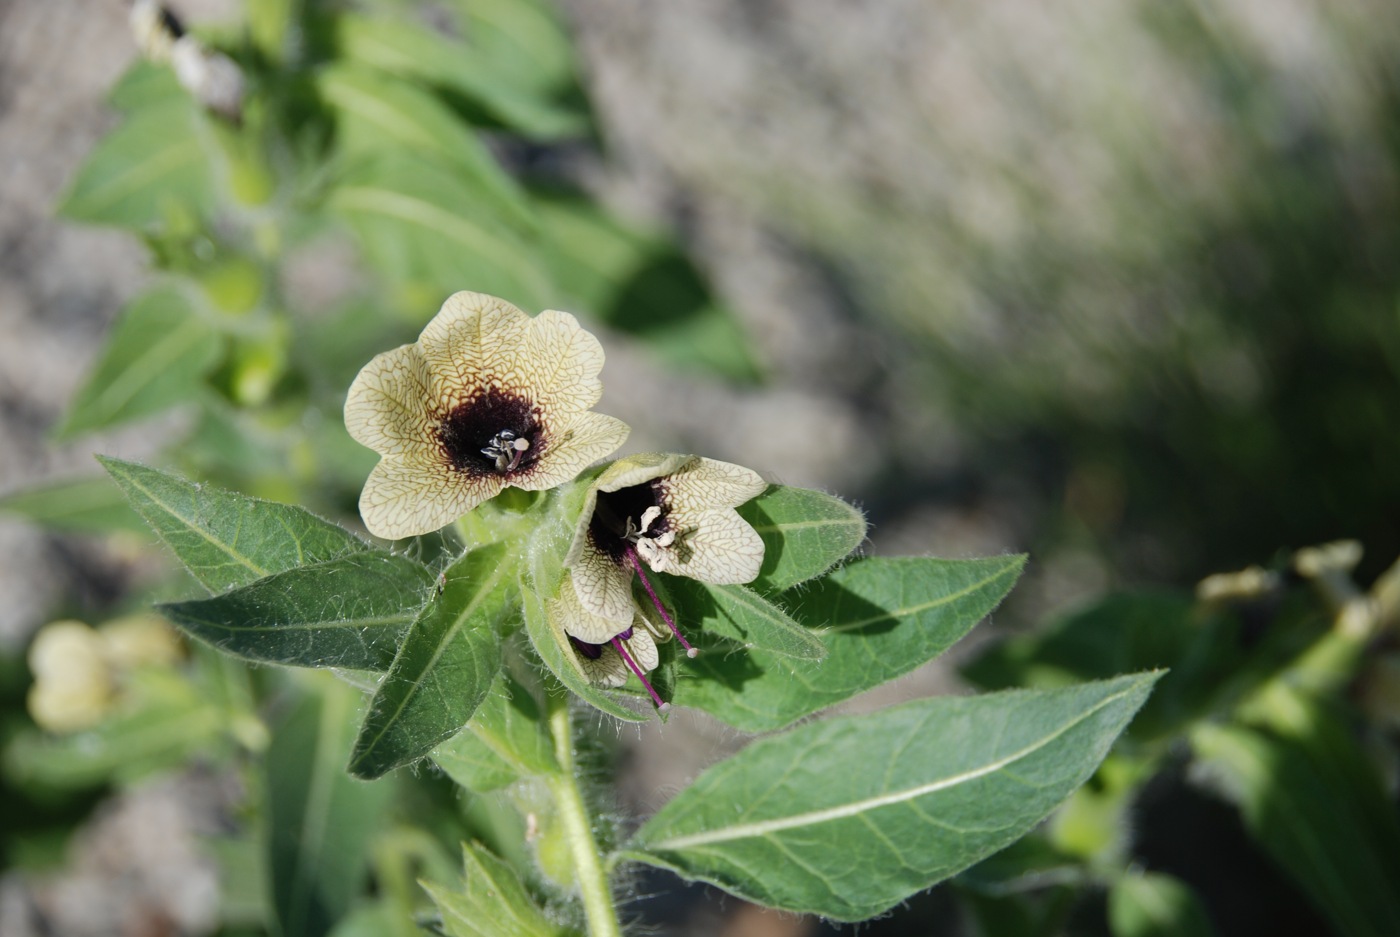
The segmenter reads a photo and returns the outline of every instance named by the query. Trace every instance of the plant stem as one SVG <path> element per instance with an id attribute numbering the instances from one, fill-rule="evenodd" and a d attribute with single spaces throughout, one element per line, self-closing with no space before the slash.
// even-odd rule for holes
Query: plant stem
<path id="1" fill-rule="evenodd" d="M 558 814 L 564 826 L 587 919 L 590 937 L 621 937 L 621 931 L 598 845 L 592 830 L 591 819 L 578 783 L 568 699 L 564 693 L 549 693 L 548 698 L 548 723 L 554 742 L 555 755 L 560 770 L 549 777 L 548 783 L 558 808 Z"/>

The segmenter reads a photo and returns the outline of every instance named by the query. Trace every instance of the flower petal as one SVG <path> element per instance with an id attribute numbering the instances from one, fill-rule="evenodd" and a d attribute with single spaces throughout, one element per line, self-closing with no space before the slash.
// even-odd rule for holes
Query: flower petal
<path id="1" fill-rule="evenodd" d="M 593 661 L 579 654 L 580 663 L 587 678 L 594 684 L 608 688 L 623 686 L 632 675 L 632 672 L 610 643 L 605 645 L 599 658 Z M 660 661 L 654 641 L 646 630 L 638 628 L 633 631 L 632 637 L 623 642 L 635 663 L 645 672 L 653 671 Z"/>
<path id="2" fill-rule="evenodd" d="M 425 360 L 415 345 L 405 345 L 376 356 L 360 370 L 348 390 L 344 411 L 346 427 L 352 438 L 382 455 L 424 456 L 435 448 L 431 431 L 430 398 L 431 379 Z"/>
<path id="3" fill-rule="evenodd" d="M 417 343 L 433 376 L 434 399 L 456 402 L 487 386 L 494 386 L 517 393 L 527 390 L 521 368 L 521 359 L 530 318 L 523 310 L 499 298 L 472 292 L 458 292 L 447 298 L 437 315 L 425 326 Z"/>
<path id="4" fill-rule="evenodd" d="M 598 402 L 603 387 L 598 377 L 604 362 L 604 352 L 597 338 L 582 328 L 572 314 L 551 310 L 542 313 L 529 321 L 525 334 L 524 353 L 521 358 L 523 382 L 533 390 L 535 403 L 556 413 L 584 411 Z"/>
<path id="5" fill-rule="evenodd" d="M 429 533 L 447 525 L 498 493 L 504 486 L 504 480 L 496 476 L 472 476 L 455 472 L 438 461 L 383 458 L 371 473 L 360 496 L 359 509 L 367 529 L 376 536 L 392 540 Z"/>
<path id="6" fill-rule="evenodd" d="M 583 609 L 593 615 L 619 625 L 613 634 L 625 629 L 632 621 L 635 607 L 631 592 L 632 570 L 619 565 L 590 543 L 585 542 L 570 564 L 574 590 Z"/>
<path id="7" fill-rule="evenodd" d="M 599 491 L 611 492 L 641 484 L 677 471 L 684 466 L 699 459 L 695 456 L 663 453 L 639 453 L 619 459 L 606 468 L 596 481 L 595 486 Z"/>
<path id="8" fill-rule="evenodd" d="M 736 507 L 763 493 L 768 484 L 753 470 L 735 464 L 699 457 L 672 472 L 664 480 L 667 504 L 673 518 L 693 512 Z"/>
<path id="9" fill-rule="evenodd" d="M 581 602 L 576 589 L 572 583 L 570 573 L 566 570 L 561 582 L 558 598 L 549 602 L 549 612 L 565 633 L 589 644 L 602 645 L 618 634 L 626 630 L 635 611 L 629 607 L 629 617 L 627 621 L 608 620 L 591 613 Z"/>
<path id="10" fill-rule="evenodd" d="M 657 571 L 680 575 L 715 584 L 740 584 L 752 581 L 759 573 L 764 555 L 764 542 L 750 525 L 732 509 L 687 516 L 680 538 L 673 545 L 655 548 L 650 566 Z"/>
<path id="11" fill-rule="evenodd" d="M 532 471 L 511 483 L 527 490 L 545 490 L 569 481 L 590 464 L 606 457 L 622 445 L 630 434 L 630 427 L 619 419 L 587 410 L 575 415 L 558 430 L 552 423 L 546 423 L 547 445 L 541 460 Z"/>

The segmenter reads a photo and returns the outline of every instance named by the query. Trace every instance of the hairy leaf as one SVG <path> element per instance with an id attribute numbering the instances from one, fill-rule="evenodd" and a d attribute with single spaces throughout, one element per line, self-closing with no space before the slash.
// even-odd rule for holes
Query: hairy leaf
<path id="1" fill-rule="evenodd" d="M 213 486 L 193 484 L 177 476 L 131 462 L 99 456 L 98 460 L 122 489 L 131 504 L 201 584 L 215 593 L 303 565 L 319 563 L 374 548 L 344 529 L 298 507 L 260 500 Z"/>
<path id="2" fill-rule="evenodd" d="M 188 297 L 174 288 L 159 287 L 131 301 L 115 324 L 100 358 L 72 402 L 58 433 L 62 438 L 142 417 L 189 401 L 198 394 L 204 375 L 213 368 L 222 352 L 222 338 L 193 307 Z"/>
<path id="3" fill-rule="evenodd" d="M 1021 555 L 969 560 L 948 560 L 928 558 L 862 558 L 845 565 L 819 581 L 790 593 L 792 616 L 812 627 L 828 651 L 821 661 L 792 660 L 758 649 L 740 650 L 723 641 L 703 648 L 698 658 L 681 664 L 706 678 L 680 680 L 675 703 L 704 709 L 732 726 L 751 731 L 769 731 L 904 674 L 940 655 L 994 608 L 1015 583 L 1025 560 Z"/>
<path id="4" fill-rule="evenodd" d="M 461 785 L 475 791 L 488 791 L 512 782 L 522 775 L 541 774 L 557 770 L 551 739 L 548 735 L 539 703 L 535 696 L 510 673 L 508 668 L 503 668 L 492 688 L 462 732 L 440 745 L 432 754 L 433 761 Z"/>
<path id="5" fill-rule="evenodd" d="M 802 582 L 819 576 L 856 549 L 865 538 L 867 526 L 862 512 L 840 499 L 812 489 L 773 485 L 757 498 L 739 507 L 739 513 L 761 536 L 765 545 L 765 557 L 759 577 L 751 586 L 763 592 L 780 592 Z"/>
<path id="6" fill-rule="evenodd" d="M 409 629 L 387 675 L 374 696 L 356 741 L 349 769 L 359 777 L 374 778 L 425 756 L 437 745 L 462 729 L 485 697 L 499 671 L 502 660 L 498 624 L 516 608 L 516 566 L 507 560 L 508 546 L 497 542 L 468 552 L 444 573 L 441 594 L 432 599 Z"/>
<path id="7" fill-rule="evenodd" d="M 820 661 L 826 654 L 825 648 L 816 633 L 793 620 L 787 613 L 759 595 L 741 586 L 715 585 L 677 577 L 666 581 L 667 590 L 678 595 L 679 609 L 686 614 L 685 631 L 693 627 L 737 642 L 740 646 L 773 655 L 807 661 Z"/>
<path id="8" fill-rule="evenodd" d="M 442 914 L 444 931 L 451 937 L 562 937 L 576 933 L 549 921 L 530 895 L 516 873 L 507 863 L 476 843 L 463 843 L 464 865 L 461 891 L 451 890 L 442 884 L 424 882 L 424 886 Z"/>
<path id="9" fill-rule="evenodd" d="M 1148 694 L 1157 674 L 1142 674 L 1057 690 L 1008 692 L 977 697 L 922 699 L 868 715 L 830 719 L 759 741 L 708 770 L 642 827 L 625 850 L 626 857 L 672 869 L 687 878 L 704 880 L 768 906 L 849 921 L 863 920 L 950 876 L 1026 834 L 1088 777 Z"/>
<path id="10" fill-rule="evenodd" d="M 393 662 L 399 635 L 414 620 L 428 594 L 434 578 L 424 566 L 403 556 L 363 552 L 322 563 L 296 567 L 207 599 L 159 605 L 160 611 L 192 636 L 230 654 L 252 660 L 298 666 L 384 671 Z"/>
<path id="11" fill-rule="evenodd" d="M 274 898 L 273 906 L 283 934 L 316 937 L 327 933 L 348 910 L 358 894 L 366 869 L 367 849 L 392 790 L 388 784 L 361 784 L 345 774 L 343 767 L 353 740 L 353 717 L 360 703 L 360 695 L 349 687 L 329 678 L 317 682 L 318 694 L 305 696 L 274 732 L 266 760 L 268 849 Z"/>

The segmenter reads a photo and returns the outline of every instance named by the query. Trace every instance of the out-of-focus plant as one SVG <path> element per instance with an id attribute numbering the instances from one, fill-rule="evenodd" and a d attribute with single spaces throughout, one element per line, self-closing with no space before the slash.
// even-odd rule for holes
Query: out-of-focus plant
<path id="1" fill-rule="evenodd" d="M 508 156 L 594 133 L 564 37 L 544 6 L 519 0 L 440 3 L 431 25 L 407 5 L 250 2 L 243 23 L 195 35 L 155 3 L 135 3 L 132 26 L 149 58 L 122 78 L 111 97 L 124 119 L 79 170 L 61 210 L 72 219 L 128 228 L 147 242 L 158 278 L 127 306 L 59 430 L 65 439 L 176 408 L 187 417 L 164 459 L 224 488 L 117 459 L 103 460 L 115 490 L 84 480 L 10 495 L 3 506 L 42 522 L 92 531 L 131 530 L 117 492 L 209 595 L 159 606 L 193 641 L 188 659 L 132 652 L 128 624 L 55 623 L 33 647 L 32 729 L 15 729 L 4 750 L 7 783 L 29 795 L 121 783 L 196 761 L 241 777 L 248 792 L 245 821 L 217 848 L 231 866 L 256 870 L 226 896 L 225 924 L 309 937 L 324 933 L 617 934 L 634 864 L 663 867 L 777 908 L 857 921 L 882 912 L 1023 836 L 1091 774 L 1159 676 L 1145 672 L 1061 688 L 913 702 L 867 715 L 794 723 L 937 657 L 997 605 L 1018 577 L 1024 559 L 852 558 L 866 524 L 851 505 L 821 492 L 766 484 L 751 470 L 688 455 L 635 456 L 593 469 L 627 434 L 620 422 L 591 412 L 603 352 L 570 315 L 519 311 L 560 305 L 637 336 L 674 364 L 753 381 L 759 370 L 734 322 L 671 243 L 622 225 L 565 185 Z M 774 733 L 708 770 L 637 830 L 612 818 L 596 734 L 575 724 L 578 710 L 638 723 L 675 706 L 695 707 L 742 731 Z M 373 534 L 413 540 L 390 549 L 285 501 L 341 512 L 361 485 L 360 514 Z M 359 261 L 317 283 L 317 258 L 346 244 Z M 461 285 L 492 293 L 456 294 L 431 322 L 426 314 Z M 191 587 L 174 579 L 156 587 L 163 597 Z M 437 769 L 415 775 L 394 770 L 428 761 Z"/>
<path id="2" fill-rule="evenodd" d="M 1167 592 L 1112 596 L 1045 629 L 995 645 L 965 667 L 965 674 L 984 687 L 1031 685 L 1053 687 L 1135 668 L 1171 668 L 1113 755 L 1043 831 L 959 879 L 990 934 L 1044 934 L 1095 914 L 1105 894 L 1108 926 L 1115 937 L 1182 934 L 1218 934 L 1331 932 L 1346 937 L 1377 937 L 1400 930 L 1400 899 L 1390 884 L 1400 872 L 1400 826 L 1396 813 L 1395 663 L 1400 613 L 1400 564 L 1394 565 L 1363 592 L 1352 578 L 1362 550 L 1352 541 L 1299 551 L 1276 566 L 1213 576 L 1201 582 L 1194 598 Z"/>

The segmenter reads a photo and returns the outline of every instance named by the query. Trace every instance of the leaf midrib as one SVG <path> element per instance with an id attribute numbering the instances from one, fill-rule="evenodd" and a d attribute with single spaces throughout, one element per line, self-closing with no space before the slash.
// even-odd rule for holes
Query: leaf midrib
<path id="1" fill-rule="evenodd" d="M 229 545 L 218 539 L 159 497 L 149 488 L 136 479 L 131 473 L 123 471 L 123 475 L 131 486 L 142 493 L 148 500 L 184 525 L 190 531 L 198 535 L 211 545 L 222 551 L 237 563 L 255 574 L 255 578 L 264 578 L 272 573 L 258 565 L 245 555 L 238 553 Z M 158 529 L 158 533 L 168 542 L 168 536 Z M 109 469 L 118 463 L 106 463 Z"/>
<path id="2" fill-rule="evenodd" d="M 280 634 L 297 631 L 389 626 L 403 624 L 412 620 L 416 615 L 417 609 L 391 615 L 356 618 L 341 618 L 291 623 L 286 624 L 259 622 L 243 625 L 194 617 L 189 615 L 182 616 L 183 622 L 229 633 L 255 632 L 265 634 Z"/>
<path id="3" fill-rule="evenodd" d="M 507 563 L 499 562 L 493 571 L 492 575 L 475 594 L 472 599 L 457 616 L 430 658 L 406 692 L 402 696 L 397 706 L 384 721 L 380 729 L 370 740 L 356 760 L 361 763 L 379 744 L 384 737 L 399 720 L 404 711 L 423 688 L 426 676 L 431 673 L 455 637 L 488 595 L 492 594 L 506 572 Z"/>
<path id="4" fill-rule="evenodd" d="M 818 636 L 855 630 L 875 623 L 891 619 L 899 620 L 959 600 L 982 590 L 1008 575 L 1019 572 L 1018 566 L 1010 565 L 957 591 L 917 605 L 885 611 L 880 614 L 857 620 L 812 629 Z"/>
<path id="5" fill-rule="evenodd" d="M 1032 755 L 1112 703 L 1138 691 L 1136 684 L 1108 697 L 1048 735 L 1004 757 L 959 774 L 877 796 L 814 811 L 675 837 L 658 842 L 638 844 L 649 851 L 676 850 L 759 837 L 766 837 L 781 831 L 824 823 L 864 814 L 872 810 L 904 802 L 981 778 Z"/>

